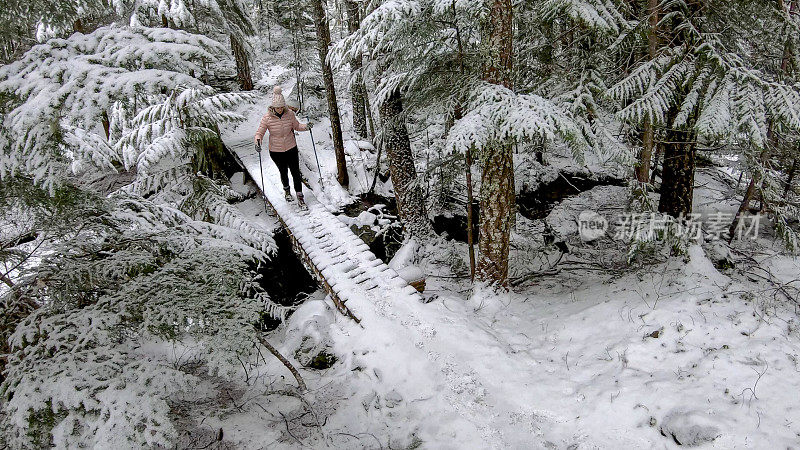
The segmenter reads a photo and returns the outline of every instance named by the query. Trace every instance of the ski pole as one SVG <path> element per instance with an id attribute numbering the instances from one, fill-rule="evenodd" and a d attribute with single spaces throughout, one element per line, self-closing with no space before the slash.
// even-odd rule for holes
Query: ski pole
<path id="1" fill-rule="evenodd" d="M 312 147 L 314 152 L 316 161 L 318 168 L 319 179 L 320 189 L 324 189 L 322 182 L 322 177 L 320 164 L 318 158 L 317 152 L 315 147 L 315 143 L 313 137 L 313 133 L 310 127 L 308 130 L 309 131 L 312 143 Z"/>
<path id="2" fill-rule="evenodd" d="M 267 206 L 267 201 L 266 196 L 264 191 L 265 187 L 264 185 L 263 170 L 263 166 L 261 152 L 262 154 L 261 149 L 257 144 L 256 146 L 259 159 L 260 175 L 262 184 L 261 187 L 262 197 L 264 201 L 265 206 L 265 210 L 270 210 Z"/>

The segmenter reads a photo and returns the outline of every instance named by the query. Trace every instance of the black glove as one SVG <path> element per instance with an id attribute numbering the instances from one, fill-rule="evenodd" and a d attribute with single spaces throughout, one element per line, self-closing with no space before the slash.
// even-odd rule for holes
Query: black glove
<path id="1" fill-rule="evenodd" d="M 262 152 L 261 141 L 259 140 L 255 142 L 255 148 L 256 152 Z"/>

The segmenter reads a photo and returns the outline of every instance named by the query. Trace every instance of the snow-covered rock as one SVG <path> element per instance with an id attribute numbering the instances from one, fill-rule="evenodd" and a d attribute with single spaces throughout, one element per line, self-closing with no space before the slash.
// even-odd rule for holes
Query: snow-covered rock
<path id="1" fill-rule="evenodd" d="M 670 412 L 663 420 L 660 428 L 662 433 L 666 436 L 671 438 L 680 445 L 691 446 L 698 446 L 712 441 L 720 435 L 720 430 L 708 416 L 698 411 L 687 411 L 678 409 Z"/>
<path id="2" fill-rule="evenodd" d="M 367 211 L 365 211 L 360 213 L 356 220 L 357 226 L 370 226 L 374 224 L 377 219 L 377 215 Z"/>
<path id="3" fill-rule="evenodd" d="M 415 256 L 419 249 L 419 245 L 414 239 L 410 239 L 404 243 L 388 264 L 388 266 L 396 271 L 406 266 L 413 265 L 414 263 Z"/>
<path id="4" fill-rule="evenodd" d="M 416 266 L 405 266 L 396 270 L 397 274 L 409 283 L 419 281 L 424 279 L 425 277 L 424 273 L 422 269 Z"/>
<path id="5" fill-rule="evenodd" d="M 288 349 L 287 354 L 294 356 L 302 366 L 309 366 L 316 357 L 323 353 L 328 355 L 332 352 L 328 351 L 330 344 L 328 337 L 327 330 L 335 320 L 335 313 L 324 300 L 311 300 L 302 304 L 288 320 L 284 348 Z"/>
<path id="6" fill-rule="evenodd" d="M 236 172 L 231 176 L 230 180 L 231 184 L 231 188 L 236 192 L 245 196 L 249 196 L 255 193 L 255 188 L 245 182 L 245 177 L 244 172 Z"/>

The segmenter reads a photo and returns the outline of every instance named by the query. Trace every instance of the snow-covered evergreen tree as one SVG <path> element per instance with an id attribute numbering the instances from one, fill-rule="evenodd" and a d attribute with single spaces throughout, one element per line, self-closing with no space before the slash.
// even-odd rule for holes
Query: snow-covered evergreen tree
<path id="1" fill-rule="evenodd" d="M 241 358 L 249 357 L 259 333 L 256 323 L 265 307 L 279 318 L 284 313 L 267 299 L 257 282 L 252 267 L 268 255 L 251 247 L 248 236 L 207 222 L 195 220 L 168 206 L 160 206 L 136 196 L 117 196 L 110 200 L 94 198 L 95 215 L 83 217 L 80 231 L 51 247 L 41 263 L 21 271 L 14 288 L 3 296 L 3 305 L 8 305 L 10 298 L 26 299 L 40 306 L 20 322 L 11 337 L 2 391 L 4 402 L 3 428 L 10 445 L 25 448 L 55 445 L 62 448 L 86 446 L 139 448 L 143 446 L 166 445 L 176 436 L 168 405 L 172 395 L 191 386 L 195 376 L 171 364 L 168 359 L 146 350 L 159 342 L 202 347 L 201 369 L 218 374 L 235 372 Z"/>
<path id="2" fill-rule="evenodd" d="M 219 93 L 199 80 L 210 70 L 232 62 L 225 47 L 216 40 L 225 25 L 211 19 L 231 16 L 230 5 L 244 8 L 240 2 L 204 2 L 144 2 L 99 4 L 95 19 L 104 13 L 124 21 L 72 33 L 67 19 L 45 23 L 44 39 L 17 60 L 0 68 L 0 145 L 0 179 L 5 193 L 14 185 L 36 197 L 11 196 L 6 203 L 15 214 L 41 210 L 64 219 L 47 223 L 46 232 L 31 231 L 35 253 L 27 254 L 3 242 L 2 261 L 15 270 L 4 274 L 2 338 L 10 337 L 2 387 L 5 443 L 14 447 L 141 446 L 166 445 L 176 436 L 169 409 L 170 396 L 188 386 L 194 376 L 170 365 L 165 358 L 145 352 L 143 345 L 162 342 L 203 347 L 202 368 L 216 374 L 229 372 L 253 351 L 260 331 L 254 326 L 263 312 L 284 319 L 288 310 L 271 302 L 259 285 L 254 269 L 272 255 L 276 246 L 268 230 L 250 222 L 230 203 L 243 198 L 219 180 L 225 159 L 218 127 L 241 118 L 230 110 L 253 97 L 245 93 Z M 73 12 L 80 17 L 89 10 L 78 7 Z M 43 6 L 32 2 L 31 11 Z"/>
<path id="3" fill-rule="evenodd" d="M 550 140 L 567 140 L 579 156 L 586 146 L 576 122 L 568 110 L 537 94 L 520 92 L 481 80 L 485 53 L 480 46 L 480 19 L 485 16 L 487 6 L 480 2 L 387 1 L 381 3 L 363 19 L 360 29 L 335 45 L 332 58 L 339 65 L 346 64 L 359 54 L 367 54 L 375 72 L 380 74 L 377 91 L 377 102 L 384 102 L 396 89 L 401 91 L 405 108 L 417 114 L 450 118 L 454 122 L 439 148 L 443 156 L 455 153 L 462 154 L 475 148 L 489 148 L 493 142 L 509 142 L 541 137 Z"/>
<path id="4" fill-rule="evenodd" d="M 748 162 L 747 169 L 755 180 L 762 198 L 779 225 L 796 213 L 796 208 L 779 200 L 778 189 L 769 188 L 771 166 L 769 155 L 775 147 L 797 148 L 793 136 L 800 125 L 800 97 L 793 74 L 786 69 L 797 57 L 789 50 L 798 37 L 796 20 L 783 3 L 696 1 L 672 0 L 661 3 L 658 29 L 669 30 L 660 40 L 657 57 L 636 65 L 629 74 L 614 85 L 608 93 L 624 106 L 618 112 L 618 118 L 633 124 L 651 123 L 663 131 L 665 161 L 660 211 L 676 216 L 691 213 L 694 155 L 697 144 L 728 144 L 742 149 L 742 157 Z M 792 248 L 796 239 L 788 228 L 782 227 L 785 240 Z M 762 59 L 765 54 L 784 55 L 784 63 Z"/>

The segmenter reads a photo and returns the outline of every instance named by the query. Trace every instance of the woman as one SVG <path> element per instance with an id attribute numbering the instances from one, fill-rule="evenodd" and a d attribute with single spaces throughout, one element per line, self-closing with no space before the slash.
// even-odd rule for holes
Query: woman
<path id="1" fill-rule="evenodd" d="M 256 150 L 260 152 L 262 139 L 266 132 L 269 131 L 268 149 L 271 158 L 278 167 L 285 194 L 285 198 L 287 202 L 293 201 L 290 190 L 288 174 L 290 170 L 298 201 L 301 207 L 306 207 L 302 191 L 302 179 L 300 174 L 298 149 L 294 133 L 296 131 L 305 131 L 311 128 L 311 124 L 300 124 L 293 111 L 286 107 L 286 103 L 280 86 L 275 86 L 273 92 L 273 99 L 268 111 L 261 119 L 259 127 L 255 135 Z"/>

